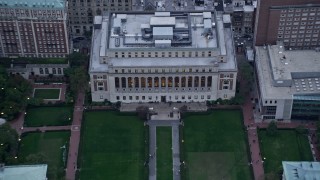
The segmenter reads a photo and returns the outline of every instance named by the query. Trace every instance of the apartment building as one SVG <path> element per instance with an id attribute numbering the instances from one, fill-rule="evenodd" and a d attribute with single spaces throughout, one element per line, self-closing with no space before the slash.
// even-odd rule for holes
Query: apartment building
<path id="1" fill-rule="evenodd" d="M 95 17 L 89 71 L 92 97 L 92 101 L 107 101 L 115 102 L 119 101 L 127 103 L 134 102 L 202 102 L 210 100 L 234 98 L 236 86 L 237 68 L 231 26 L 230 16 L 217 12 L 139 12 L 117 13 L 113 12 L 108 15 Z"/>
<path id="2" fill-rule="evenodd" d="M 50 0 L 42 1 L 44 0 L 22 1 L 0 1 L 0 47 L 0 57 L 40 57 L 44 58 L 53 57 L 66 57 L 69 53 L 69 45 L 67 17 L 67 4 L 65 0 Z"/>
<path id="3" fill-rule="evenodd" d="M 104 12 L 111 11 L 127 11 L 131 10 L 132 6 L 132 0 L 69 0 L 69 20 L 71 28 L 72 35 L 75 36 L 80 36 L 84 34 L 86 32 L 92 32 L 92 28 L 94 16 L 99 16 L 103 15 Z"/>
<path id="4" fill-rule="evenodd" d="M 320 46 L 320 40 L 319 36 L 320 28 L 320 1 L 318 0 L 259 0 L 257 7 L 257 16 L 255 26 L 255 45 L 260 46 L 266 44 L 276 44 L 278 40 L 283 42 L 286 48 L 297 49 L 313 49 Z"/>

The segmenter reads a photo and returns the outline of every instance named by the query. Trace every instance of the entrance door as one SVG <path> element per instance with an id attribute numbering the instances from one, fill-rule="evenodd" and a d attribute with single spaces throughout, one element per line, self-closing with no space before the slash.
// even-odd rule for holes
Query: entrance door
<path id="1" fill-rule="evenodd" d="M 166 102 L 166 96 L 161 96 L 161 102 Z"/>

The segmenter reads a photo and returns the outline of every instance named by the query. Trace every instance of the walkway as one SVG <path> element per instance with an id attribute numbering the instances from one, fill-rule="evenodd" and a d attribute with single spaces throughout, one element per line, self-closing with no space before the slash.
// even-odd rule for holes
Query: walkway
<path id="1" fill-rule="evenodd" d="M 264 179 L 264 175 L 263 160 L 262 160 L 260 151 L 259 142 L 256 125 L 253 118 L 252 105 L 250 98 L 247 98 L 245 103 L 242 108 L 243 112 L 244 120 L 244 124 L 247 129 L 248 141 L 250 149 L 251 158 L 251 162 L 250 163 L 252 166 L 255 180 L 262 180 Z"/>
<path id="2" fill-rule="evenodd" d="M 149 176 L 149 180 L 156 180 L 157 174 L 156 161 L 157 163 L 156 157 L 157 159 L 156 151 L 157 147 L 156 146 L 157 142 L 156 141 L 156 127 L 159 126 L 171 126 L 172 128 L 172 148 L 173 168 L 173 180 L 180 180 L 180 162 L 179 133 L 179 129 L 180 121 L 176 119 L 177 120 L 170 120 L 166 119 L 168 120 L 151 120 L 146 122 L 149 126 Z"/>
<path id="3" fill-rule="evenodd" d="M 71 128 L 71 126 L 45 126 L 41 127 L 24 127 L 22 131 L 23 133 L 30 132 L 41 131 L 39 132 L 53 131 L 57 131 L 70 130 Z"/>
<path id="4" fill-rule="evenodd" d="M 77 157 L 79 147 L 80 137 L 80 132 L 82 116 L 83 113 L 84 93 L 79 93 L 75 104 L 73 116 L 73 121 L 71 126 L 54 126 L 32 127 L 23 127 L 24 122 L 25 112 L 21 112 L 17 119 L 9 122 L 10 126 L 17 131 L 19 137 L 22 133 L 27 132 L 32 132 L 39 131 L 43 132 L 47 131 L 66 130 L 71 130 L 71 136 L 69 142 L 69 153 L 66 171 L 66 179 L 69 180 L 74 180 L 77 169 Z"/>
<path id="5" fill-rule="evenodd" d="M 83 107 L 85 94 L 83 93 L 79 93 L 76 101 L 75 104 L 73 116 L 73 120 L 71 128 L 71 135 L 69 145 L 69 152 L 67 165 L 66 172 L 66 179 L 69 180 L 75 180 L 75 175 L 77 170 L 77 163 L 79 144 L 80 142 L 81 124 L 83 112 Z"/>

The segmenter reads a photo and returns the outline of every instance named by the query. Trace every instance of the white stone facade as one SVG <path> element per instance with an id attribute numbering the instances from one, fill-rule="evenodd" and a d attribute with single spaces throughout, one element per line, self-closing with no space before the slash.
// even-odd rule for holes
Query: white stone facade
<path id="1" fill-rule="evenodd" d="M 211 12 L 213 17 L 212 21 L 213 28 L 204 32 L 213 31 L 209 36 L 202 34 L 204 29 L 201 25 L 204 16 L 200 13 L 187 13 L 183 18 L 171 13 L 171 17 L 175 17 L 179 27 L 186 27 L 173 31 L 174 37 L 178 31 L 184 32 L 183 36 L 192 38 L 185 38 L 186 45 L 178 46 L 181 41 L 176 42 L 174 38 L 167 36 L 163 36 L 161 40 L 173 41 L 170 47 L 156 47 L 154 43 L 154 39 L 142 38 L 146 34 L 140 35 L 140 29 L 135 30 L 134 24 L 130 24 L 135 18 L 139 26 L 139 18 L 141 24 L 145 24 L 155 14 L 126 14 L 127 20 L 122 22 L 122 27 L 126 26 L 126 35 L 113 33 L 112 21 L 117 17 L 117 13 L 103 18 L 101 24 L 96 21 L 93 35 L 90 65 L 89 69 L 92 97 L 92 101 L 99 102 L 107 100 L 113 102 L 121 101 L 126 103 L 135 102 L 203 102 L 209 100 L 215 100 L 219 98 L 229 99 L 235 96 L 237 69 L 230 25 L 224 26 L 221 16 Z M 190 21 L 200 23 L 192 29 Z M 213 24 L 217 21 L 217 25 Z M 123 43 L 127 40 L 127 44 Z"/>

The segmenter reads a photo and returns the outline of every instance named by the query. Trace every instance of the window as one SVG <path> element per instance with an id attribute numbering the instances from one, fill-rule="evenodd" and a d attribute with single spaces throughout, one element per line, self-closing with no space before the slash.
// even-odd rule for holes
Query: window
<path id="1" fill-rule="evenodd" d="M 129 96 L 129 100 L 132 100 L 132 96 Z"/>
<path id="2" fill-rule="evenodd" d="M 39 68 L 40 75 L 41 74 L 43 74 L 43 68 Z"/>
<path id="3" fill-rule="evenodd" d="M 49 74 L 49 72 L 48 68 L 45 68 L 45 74 Z"/>
<path id="4" fill-rule="evenodd" d="M 126 100 L 126 96 L 123 96 L 123 100 Z"/>

